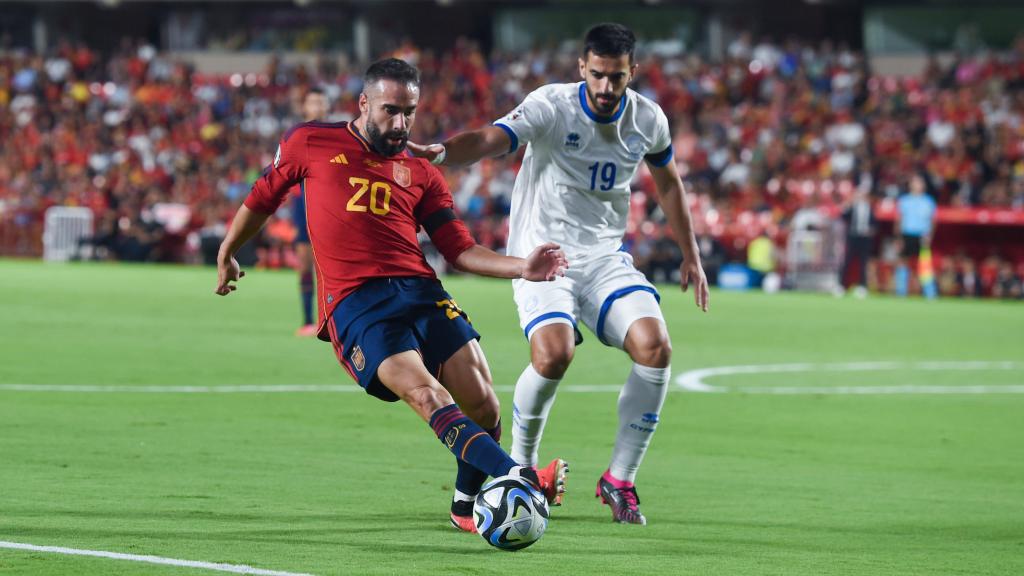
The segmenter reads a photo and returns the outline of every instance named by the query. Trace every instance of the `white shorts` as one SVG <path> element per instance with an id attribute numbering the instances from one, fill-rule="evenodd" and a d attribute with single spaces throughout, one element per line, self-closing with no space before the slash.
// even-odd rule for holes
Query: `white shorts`
<path id="1" fill-rule="evenodd" d="M 629 328 L 636 319 L 652 317 L 665 322 L 659 305 L 660 296 L 652 284 L 634 267 L 632 256 L 626 252 L 620 251 L 589 260 L 582 264 L 571 263 L 566 275 L 551 282 L 533 282 L 518 280 L 513 282 L 514 296 L 518 309 L 521 327 L 528 341 L 537 329 L 550 324 L 561 323 L 572 325 L 576 333 L 576 344 L 583 342 L 577 321 L 582 321 L 603 343 L 621 349 Z"/>

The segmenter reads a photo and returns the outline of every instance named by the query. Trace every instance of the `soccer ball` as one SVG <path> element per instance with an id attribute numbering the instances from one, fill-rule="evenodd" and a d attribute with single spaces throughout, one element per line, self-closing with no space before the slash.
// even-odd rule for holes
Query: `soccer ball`
<path id="1" fill-rule="evenodd" d="M 544 533 L 548 524 L 549 510 L 546 498 L 526 481 L 516 476 L 507 475 L 495 479 L 485 485 L 477 496 L 474 506 L 474 518 L 477 531 L 490 545 L 503 550 L 512 551 L 526 548 L 538 540 Z"/>

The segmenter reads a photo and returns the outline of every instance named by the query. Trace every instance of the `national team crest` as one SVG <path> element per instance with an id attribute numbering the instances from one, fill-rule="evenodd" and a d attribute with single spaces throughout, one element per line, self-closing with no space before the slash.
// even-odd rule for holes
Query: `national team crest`
<path id="1" fill-rule="evenodd" d="M 397 162 L 393 164 L 393 177 L 395 182 L 401 187 L 406 188 L 410 186 L 411 182 L 411 170 L 403 164 Z"/>
<path id="2" fill-rule="evenodd" d="M 357 371 L 362 371 L 365 367 L 365 357 L 361 349 L 358 345 L 354 347 L 350 357 L 353 364 Z"/>
<path id="3" fill-rule="evenodd" d="M 636 134 L 632 134 L 626 138 L 625 142 L 629 159 L 635 161 L 639 161 L 642 157 L 645 151 L 646 145 L 644 139 L 640 136 Z"/>

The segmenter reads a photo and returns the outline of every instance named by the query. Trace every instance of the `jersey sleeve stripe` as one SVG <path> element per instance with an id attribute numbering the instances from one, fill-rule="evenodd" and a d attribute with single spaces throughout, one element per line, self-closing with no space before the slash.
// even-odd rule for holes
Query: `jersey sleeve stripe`
<path id="1" fill-rule="evenodd" d="M 651 164 L 658 167 L 662 167 L 668 164 L 671 159 L 673 158 L 674 154 L 673 146 L 670 144 L 668 148 L 660 152 L 649 154 L 644 157 Z"/>
<path id="2" fill-rule="evenodd" d="M 512 128 L 505 124 L 500 122 L 496 122 L 492 124 L 504 130 L 508 136 L 510 140 L 510 144 L 509 153 L 515 152 L 519 145 L 518 138 L 516 134 L 512 129 Z"/>
<path id="3" fill-rule="evenodd" d="M 425 217 L 421 223 L 427 234 L 432 236 L 440 227 L 447 223 L 457 219 L 457 218 L 452 208 L 442 208 Z"/>

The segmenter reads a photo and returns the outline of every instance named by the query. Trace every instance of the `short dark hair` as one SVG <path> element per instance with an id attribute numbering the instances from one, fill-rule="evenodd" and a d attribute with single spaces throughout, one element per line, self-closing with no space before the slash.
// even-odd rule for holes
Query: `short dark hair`
<path id="1" fill-rule="evenodd" d="M 386 58 L 375 62 L 368 67 L 363 78 L 364 88 L 380 80 L 385 79 L 403 83 L 410 83 L 420 86 L 420 74 L 418 69 L 410 64 L 400 59 L 394 58 Z"/>
<path id="2" fill-rule="evenodd" d="M 326 94 L 325 90 L 321 87 L 317 86 L 310 86 L 306 91 L 303 98 L 313 95 L 320 95 L 325 96 Z"/>
<path id="3" fill-rule="evenodd" d="M 628 54 L 632 62 L 636 41 L 634 33 L 626 27 L 617 23 L 602 23 L 594 26 L 587 32 L 584 39 L 583 52 L 584 59 L 591 52 L 598 56 L 607 57 L 615 57 Z"/>

